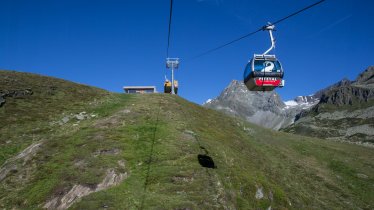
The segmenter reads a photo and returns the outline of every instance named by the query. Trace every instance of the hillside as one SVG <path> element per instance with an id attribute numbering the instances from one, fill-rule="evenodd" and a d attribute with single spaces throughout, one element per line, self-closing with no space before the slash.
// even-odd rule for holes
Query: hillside
<path id="1" fill-rule="evenodd" d="M 94 104 L 103 97 L 111 95 L 106 91 L 100 89 L 74 83 L 64 80 L 34 74 L 0 70 L 0 134 L 2 146 L 0 153 L 0 165 L 12 155 L 32 142 L 32 138 L 38 133 L 47 133 L 50 128 L 43 124 L 52 122 L 52 120 L 64 113 L 72 113 L 76 114 L 85 107 L 90 106 L 88 102 Z M 2 148 L 4 143 L 6 143 L 6 148 Z M 16 137 L 18 135 L 22 136 Z"/>
<path id="2" fill-rule="evenodd" d="M 109 94 L 108 92 L 101 89 L 73 83 L 65 80 L 28 73 L 21 73 L 13 71 L 8 71 L 0 70 L 0 108 L 0 115 L 3 125 L 9 125 L 15 123 L 28 123 L 37 120 L 45 119 L 46 120 L 53 115 L 67 110 L 72 111 L 76 108 L 80 108 L 85 102 L 97 100 L 102 97 Z"/>
<path id="3" fill-rule="evenodd" d="M 5 96 L 6 101 L 0 108 L 1 119 L 0 124 L 0 209 L 113 209 L 374 209 L 374 149 L 290 134 L 266 129 L 189 102 L 177 96 L 160 94 L 131 95 L 108 93 L 102 90 L 51 78 L 29 74 L 1 71 L 0 92 L 31 89 L 33 93 L 20 97 Z M 57 87 L 57 93 L 49 95 L 47 86 Z M 20 83 L 3 83 L 3 77 Z M 23 87 L 18 84 L 28 84 Z"/>

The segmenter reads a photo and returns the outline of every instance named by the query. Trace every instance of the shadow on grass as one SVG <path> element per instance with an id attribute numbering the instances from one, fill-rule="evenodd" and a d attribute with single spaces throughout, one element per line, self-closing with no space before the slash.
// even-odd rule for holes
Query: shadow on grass
<path id="1" fill-rule="evenodd" d="M 199 164 L 203 167 L 208 168 L 217 168 L 213 160 L 210 156 L 206 155 L 199 154 L 198 157 Z"/>

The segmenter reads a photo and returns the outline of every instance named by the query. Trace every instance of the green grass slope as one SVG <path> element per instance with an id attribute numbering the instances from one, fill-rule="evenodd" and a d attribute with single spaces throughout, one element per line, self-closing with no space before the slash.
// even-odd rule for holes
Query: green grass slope
<path id="1" fill-rule="evenodd" d="M 46 125 L 53 119 L 65 112 L 70 113 L 75 113 L 90 105 L 88 103 L 94 104 L 99 102 L 103 97 L 111 95 L 107 91 L 100 89 L 70 82 L 65 80 L 28 73 L 23 73 L 12 71 L 0 70 L 0 96 L 5 99 L 5 103 L 0 106 L 0 165 L 17 152 L 31 144 L 34 135 L 38 133 L 42 135 L 48 133 L 50 128 Z"/>
<path id="2" fill-rule="evenodd" d="M 160 94 L 138 95 L 110 94 L 98 91 L 96 96 L 101 96 L 93 104 L 94 97 L 78 100 L 71 105 L 54 111 L 49 118 L 41 117 L 25 122 L 12 121 L 8 126 L 1 121 L 0 155 L 3 159 L 0 171 L 0 209 L 41 209 L 45 208 L 96 209 L 269 209 L 351 209 L 374 209 L 374 149 L 327 141 L 268 130 L 202 107 L 176 96 Z M 44 109 L 35 109 L 34 113 L 24 112 L 26 116 L 30 115 L 45 116 L 43 112 L 54 109 L 51 105 Z M 11 104 L 7 101 L 0 111 L 6 117 L 14 113 L 6 112 L 2 109 Z M 29 98 L 16 99 L 18 104 L 28 103 Z M 78 118 L 70 114 L 85 112 L 85 117 Z M 15 143 L 23 145 L 29 144 L 21 147 L 14 147 Z M 70 116 L 69 120 L 62 121 L 66 116 Z M 72 83 L 63 83 L 68 86 Z"/>
<path id="3" fill-rule="evenodd" d="M 67 110 L 71 111 L 72 109 L 76 108 L 80 109 L 83 104 L 88 101 L 98 100 L 100 97 L 110 94 L 104 90 L 75 83 L 60 79 L 28 73 L 22 73 L 14 71 L 10 71 L 0 70 L 0 96 L 8 93 L 9 96 L 5 96 L 6 101 L 0 112 L 0 116 L 4 124 L 24 123 L 25 122 L 29 123 L 36 120 L 45 119 L 45 120 L 57 113 Z M 18 91 L 19 95 L 11 94 Z"/>

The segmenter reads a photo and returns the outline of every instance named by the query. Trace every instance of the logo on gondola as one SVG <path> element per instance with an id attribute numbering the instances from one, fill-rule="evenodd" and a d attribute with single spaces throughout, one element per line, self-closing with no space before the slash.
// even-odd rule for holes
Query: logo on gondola
<path id="1" fill-rule="evenodd" d="M 260 77 L 255 79 L 258 79 L 256 80 L 267 81 L 276 81 L 281 79 L 274 77 Z"/>
<path id="2" fill-rule="evenodd" d="M 264 67 L 263 68 L 261 71 L 262 72 L 272 72 L 272 69 L 273 71 L 275 65 L 274 64 L 273 62 L 269 61 L 265 61 L 263 64 Z"/>

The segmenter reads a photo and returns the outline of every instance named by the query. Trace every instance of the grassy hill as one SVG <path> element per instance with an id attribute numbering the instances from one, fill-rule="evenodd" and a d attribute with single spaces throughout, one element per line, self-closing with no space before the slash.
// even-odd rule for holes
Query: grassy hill
<path id="1" fill-rule="evenodd" d="M 268 130 L 189 102 L 177 96 L 160 94 L 136 95 L 114 94 L 98 89 L 51 78 L 28 74 L 4 71 L 0 71 L 0 92 L 29 88 L 34 94 L 18 97 L 5 97 L 6 101 L 0 109 L 0 208 L 5 209 L 167 209 L 270 209 L 374 209 L 374 156 L 373 149 Z M 3 82 L 4 77 L 20 82 L 16 83 Z M 48 92 L 50 86 L 57 87 L 53 95 Z"/>
<path id="2" fill-rule="evenodd" d="M 0 105 L 0 130 L 1 144 L 6 143 L 6 147 L 0 148 L 0 166 L 7 159 L 11 157 L 17 151 L 29 145 L 32 141 L 33 136 L 39 133 L 43 135 L 49 132 L 49 124 L 56 116 L 60 116 L 64 113 L 73 113 L 77 112 L 97 102 L 102 98 L 111 94 L 106 91 L 101 89 L 86 86 L 59 79 L 34 74 L 0 70 L 0 98 L 6 102 Z"/>

